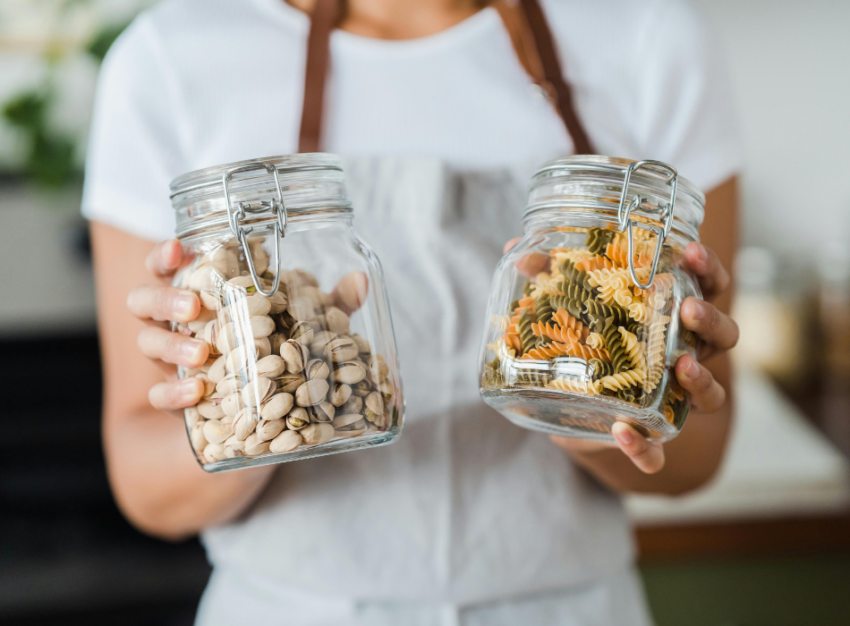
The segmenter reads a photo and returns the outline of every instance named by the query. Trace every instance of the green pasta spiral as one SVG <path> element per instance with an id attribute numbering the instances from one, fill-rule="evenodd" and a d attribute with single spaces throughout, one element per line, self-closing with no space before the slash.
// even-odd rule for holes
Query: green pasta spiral
<path id="1" fill-rule="evenodd" d="M 526 281 L 526 283 L 523 289 L 523 295 L 527 297 L 530 296 L 534 285 L 531 281 Z"/>
<path id="2" fill-rule="evenodd" d="M 559 286 L 559 290 L 568 298 L 582 302 L 593 299 L 593 294 L 588 290 L 568 279 L 564 279 Z"/>
<path id="3" fill-rule="evenodd" d="M 580 300 L 572 299 L 566 296 L 553 296 L 550 300 L 550 305 L 554 311 L 561 309 L 566 310 L 569 314 L 577 319 L 580 318 L 583 308 L 584 301 Z"/>
<path id="4" fill-rule="evenodd" d="M 616 374 L 617 373 L 628 370 L 631 365 L 629 356 L 625 349 L 621 334 L 620 334 L 618 325 L 612 324 L 602 330 L 602 332 Z"/>
<path id="5" fill-rule="evenodd" d="M 545 386 L 551 378 L 550 374 L 536 371 L 521 371 L 516 374 L 515 380 L 517 384 L 528 384 L 538 386 Z"/>
<path id="6" fill-rule="evenodd" d="M 537 317 L 540 323 L 547 324 L 551 321 L 554 312 L 550 300 L 550 296 L 546 295 L 542 295 L 538 300 L 536 304 L 536 309 Z"/>
<path id="7" fill-rule="evenodd" d="M 523 353 L 527 353 L 538 345 L 538 339 L 534 334 L 532 327 L 534 320 L 531 314 L 527 312 L 523 312 L 518 321 L 518 328 L 520 337 L 520 341 L 523 349 Z"/>
<path id="8" fill-rule="evenodd" d="M 560 269 L 565 279 L 582 287 L 595 296 L 597 290 L 590 284 L 590 280 L 587 273 L 575 267 L 574 263 L 568 259 L 565 259 L 561 264 Z"/>
<path id="9" fill-rule="evenodd" d="M 609 361 L 593 358 L 595 359 L 590 359 L 589 363 L 592 367 L 592 380 L 596 381 L 603 377 L 612 375 L 614 372 L 613 364 Z"/>
<path id="10" fill-rule="evenodd" d="M 616 232 L 612 230 L 602 229 L 598 227 L 591 227 L 588 231 L 586 246 L 591 253 L 595 255 L 603 254 L 608 244 L 612 242 Z"/>
<path id="11" fill-rule="evenodd" d="M 583 321 L 596 332 L 600 332 L 608 325 L 603 321 L 610 318 L 615 326 L 625 325 L 629 320 L 628 312 L 623 308 L 616 305 L 608 305 L 599 301 L 589 300 L 583 304 L 582 315 Z"/>
<path id="12" fill-rule="evenodd" d="M 641 402 L 643 396 L 642 389 L 635 387 L 628 387 L 617 391 L 617 397 L 622 401 L 638 404 Z"/>

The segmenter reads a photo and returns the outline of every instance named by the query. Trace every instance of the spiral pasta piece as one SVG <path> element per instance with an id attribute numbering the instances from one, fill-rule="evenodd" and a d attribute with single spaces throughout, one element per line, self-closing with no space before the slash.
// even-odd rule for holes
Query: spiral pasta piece
<path id="1" fill-rule="evenodd" d="M 616 235 L 616 231 L 596 227 L 588 228 L 588 233 L 586 241 L 586 247 L 592 254 L 597 255 L 603 252 L 607 245 L 611 243 Z"/>
<path id="2" fill-rule="evenodd" d="M 601 391 L 601 386 L 598 381 L 586 382 L 576 378 L 566 377 L 562 376 L 550 381 L 547 385 L 548 388 L 569 392 L 576 392 L 591 395 L 598 395 Z"/>
<path id="3" fill-rule="evenodd" d="M 635 335 L 621 326 L 618 330 L 622 339 L 624 349 L 628 356 L 630 364 L 633 369 L 646 369 L 646 363 L 643 350 Z"/>
<path id="4" fill-rule="evenodd" d="M 554 321 L 563 329 L 571 328 L 581 340 L 585 340 L 589 332 L 583 323 L 576 317 L 572 316 L 565 310 L 562 308 L 557 310 L 553 317 Z"/>
<path id="5" fill-rule="evenodd" d="M 600 379 L 603 388 L 616 391 L 630 387 L 642 385 L 646 375 L 645 370 L 627 370 Z"/>
<path id="6" fill-rule="evenodd" d="M 589 273 L 593 271 L 597 271 L 601 269 L 611 269 L 615 268 L 614 263 L 604 255 L 598 254 L 596 256 L 590 257 L 585 257 L 577 261 L 575 264 L 577 268 Z"/>
<path id="7" fill-rule="evenodd" d="M 592 369 L 592 379 L 596 381 L 604 377 L 613 375 L 615 373 L 613 365 L 611 361 L 599 359 L 590 359 L 588 362 Z"/>
<path id="8" fill-rule="evenodd" d="M 554 313 L 554 311 L 551 305 L 550 297 L 547 295 L 541 295 L 536 304 L 536 312 L 538 320 L 545 325 L 550 322 Z"/>
<path id="9" fill-rule="evenodd" d="M 600 333 L 594 332 L 588 335 L 586 342 L 589 347 L 596 349 L 600 349 L 605 348 L 605 344 L 604 337 Z"/>
<path id="10" fill-rule="evenodd" d="M 630 360 L 628 352 L 626 351 L 622 336 L 619 331 L 620 327 L 612 325 L 604 329 L 602 333 L 606 343 L 607 349 L 614 366 L 615 372 L 621 372 L 627 370 L 630 365 Z"/>
<path id="11" fill-rule="evenodd" d="M 532 327 L 532 316 L 528 313 L 521 313 L 518 323 L 518 329 L 523 352 L 526 353 L 537 345 L 538 339 L 534 334 Z"/>
<path id="12" fill-rule="evenodd" d="M 551 358 L 555 358 L 560 356 L 564 356 L 567 354 L 568 346 L 557 342 L 552 342 L 552 343 L 541 345 L 530 350 L 523 355 L 522 359 L 531 360 L 547 360 Z"/>
<path id="13" fill-rule="evenodd" d="M 574 342 L 580 341 L 580 337 L 574 329 L 568 327 L 564 328 L 551 324 L 533 324 L 533 329 L 536 336 L 548 338 L 550 340 L 567 344 Z"/>

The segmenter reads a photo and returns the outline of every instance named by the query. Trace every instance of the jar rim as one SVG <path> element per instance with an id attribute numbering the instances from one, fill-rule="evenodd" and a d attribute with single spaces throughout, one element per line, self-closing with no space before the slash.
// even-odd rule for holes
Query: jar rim
<path id="1" fill-rule="evenodd" d="M 525 221 L 539 211 L 561 208 L 592 208 L 607 212 L 617 212 L 626 174 L 630 166 L 638 161 L 624 158 L 596 155 L 576 155 L 550 160 L 541 165 L 532 177 L 529 198 L 524 214 Z M 632 172 L 628 187 L 645 200 L 631 214 L 650 221 L 658 220 L 657 208 L 669 203 L 674 178 L 654 167 L 643 167 Z M 705 195 L 690 181 L 682 176 L 671 166 L 661 164 L 676 176 L 676 193 L 673 211 L 673 228 L 690 237 L 697 237 L 704 215 Z"/>

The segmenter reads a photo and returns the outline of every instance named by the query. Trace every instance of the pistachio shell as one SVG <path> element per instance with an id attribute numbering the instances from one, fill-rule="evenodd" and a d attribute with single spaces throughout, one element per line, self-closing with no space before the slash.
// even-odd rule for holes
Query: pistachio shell
<path id="1" fill-rule="evenodd" d="M 304 376 L 300 374 L 287 373 L 277 378 L 280 391 L 290 393 L 294 393 L 306 380 Z"/>
<path id="2" fill-rule="evenodd" d="M 214 352 L 218 353 L 222 351 L 218 347 L 218 340 L 217 338 L 219 330 L 219 326 L 217 320 L 212 320 L 206 324 L 203 334 L 203 339 L 210 347 L 210 352 Z"/>
<path id="3" fill-rule="evenodd" d="M 255 339 L 254 344 L 257 354 L 258 359 L 264 358 L 272 354 L 271 349 L 271 345 L 268 337 L 262 337 L 264 338 Z"/>
<path id="4" fill-rule="evenodd" d="M 248 317 L 268 315 L 271 309 L 271 301 L 260 294 L 253 294 L 233 301 L 227 308 L 231 318 L 248 316 Z"/>
<path id="5" fill-rule="evenodd" d="M 350 426 L 364 419 L 360 413 L 349 413 L 347 414 L 343 414 L 333 419 L 333 427 L 337 430 Z"/>
<path id="6" fill-rule="evenodd" d="M 361 397 L 354 395 L 353 394 L 343 406 L 339 409 L 341 413 L 361 413 L 363 406 L 363 401 Z"/>
<path id="7" fill-rule="evenodd" d="M 382 394 L 387 395 L 393 395 L 393 388 L 391 380 L 388 378 L 379 383 L 378 387 Z"/>
<path id="8" fill-rule="evenodd" d="M 349 385 L 342 383 L 335 383 L 329 394 L 329 398 L 331 402 L 335 407 L 339 407 L 345 404 L 352 395 L 352 391 Z"/>
<path id="9" fill-rule="evenodd" d="M 271 354 L 276 355 L 280 354 L 280 347 L 287 341 L 287 337 L 284 333 L 280 332 L 276 332 L 269 336 L 269 340 L 270 344 Z"/>
<path id="10" fill-rule="evenodd" d="M 277 393 L 269 398 L 262 406 L 260 413 L 261 417 L 265 420 L 278 420 L 288 413 L 292 409 L 294 402 L 293 396 L 289 393 Z"/>
<path id="11" fill-rule="evenodd" d="M 258 406 L 272 395 L 276 388 L 276 384 L 270 379 L 264 376 L 259 376 L 256 380 L 252 381 L 245 385 L 241 392 L 241 398 L 245 405 L 249 407 L 254 407 Z"/>
<path id="12" fill-rule="evenodd" d="M 351 385 L 357 384 L 366 378 L 367 369 L 360 362 L 352 361 L 338 364 L 333 373 L 333 380 L 339 382 Z"/>
<path id="13" fill-rule="evenodd" d="M 338 335 L 347 335 L 350 328 L 350 321 L 348 316 L 343 311 L 336 307 L 331 307 L 324 313 L 325 322 L 328 329 Z"/>
<path id="14" fill-rule="evenodd" d="M 254 316 L 250 318 L 250 322 L 253 338 L 258 339 L 264 337 L 268 337 L 275 329 L 275 324 L 271 317 L 267 316 Z"/>
<path id="15" fill-rule="evenodd" d="M 239 261 L 232 249 L 221 247 L 212 252 L 209 257 L 211 265 L 225 278 L 229 278 L 239 273 Z"/>
<path id="16" fill-rule="evenodd" d="M 299 407 L 294 407 L 286 417 L 285 421 L 287 425 L 287 427 L 294 431 L 299 430 L 307 426 L 310 422 L 310 417 L 306 409 Z"/>
<path id="17" fill-rule="evenodd" d="M 262 245 L 262 241 L 257 241 L 253 243 L 249 243 L 249 248 L 252 257 L 254 268 L 257 274 L 263 274 L 269 267 L 269 256 Z"/>
<path id="18" fill-rule="evenodd" d="M 239 392 L 235 391 L 223 398 L 221 405 L 222 409 L 227 416 L 235 417 L 242 407 L 242 405 Z"/>
<path id="19" fill-rule="evenodd" d="M 239 412 L 233 423 L 234 436 L 241 441 L 245 441 L 250 434 L 255 430 L 257 422 L 257 416 L 251 410 L 246 408 Z"/>
<path id="20" fill-rule="evenodd" d="M 208 378 L 205 374 L 196 374 L 194 378 L 201 380 L 204 385 L 204 391 L 201 395 L 205 397 L 212 395 L 216 389 L 216 385 L 211 381 Z"/>
<path id="21" fill-rule="evenodd" d="M 371 355 L 367 361 L 367 366 L 369 367 L 371 376 L 374 383 L 377 384 L 386 379 L 390 370 L 381 355 Z"/>
<path id="22" fill-rule="evenodd" d="M 289 302 L 287 308 L 290 314 L 298 321 L 305 321 L 314 317 L 314 305 L 312 300 L 308 297 L 300 296 Z"/>
<path id="23" fill-rule="evenodd" d="M 254 362 L 257 357 L 256 348 L 251 349 L 245 346 L 240 346 L 233 350 L 226 356 L 225 363 L 225 370 L 230 373 L 238 373 L 245 369 L 249 362 Z"/>
<path id="24" fill-rule="evenodd" d="M 306 322 L 296 322 L 290 330 L 289 337 L 292 340 L 305 345 L 310 345 L 314 337 L 314 331 L 310 324 Z"/>
<path id="25" fill-rule="evenodd" d="M 225 363 L 226 357 L 220 356 L 213 362 L 208 371 L 208 377 L 212 382 L 217 383 L 221 381 L 224 378 L 226 373 L 225 368 Z"/>
<path id="26" fill-rule="evenodd" d="M 330 422 L 333 420 L 335 413 L 335 408 L 331 403 L 324 401 L 310 408 L 309 411 L 311 422 L 317 423 Z"/>
<path id="27" fill-rule="evenodd" d="M 223 417 L 225 414 L 221 406 L 221 400 L 203 400 L 197 404 L 197 408 L 200 415 L 208 419 L 217 419 Z"/>
<path id="28" fill-rule="evenodd" d="M 197 292 L 205 291 L 210 292 L 214 291 L 217 281 L 221 280 L 221 276 L 212 265 L 205 265 L 198 268 L 191 273 L 188 282 L 188 288 Z"/>
<path id="29" fill-rule="evenodd" d="M 258 456 L 269 452 L 269 442 L 262 440 L 256 433 L 252 433 L 245 441 L 245 454 L 248 456 Z"/>
<path id="30" fill-rule="evenodd" d="M 313 354 L 322 355 L 327 345 L 336 338 L 335 332 L 327 331 L 320 331 L 315 333 L 310 345 L 310 349 Z"/>
<path id="31" fill-rule="evenodd" d="M 222 307 L 220 299 L 215 295 L 207 291 L 200 291 L 198 295 L 201 301 L 203 307 L 215 311 L 219 311 Z"/>
<path id="32" fill-rule="evenodd" d="M 327 423 L 320 423 L 318 424 L 311 424 L 299 431 L 299 433 L 302 437 L 305 445 L 318 445 L 326 442 L 333 438 L 334 434 L 334 429 L 332 425 Z"/>
<path id="33" fill-rule="evenodd" d="M 201 452 L 208 443 L 204 435 L 204 428 L 205 420 L 199 420 L 190 428 L 190 439 L 193 449 L 197 452 Z"/>
<path id="34" fill-rule="evenodd" d="M 208 420 L 204 425 L 203 434 L 207 441 L 211 443 L 222 443 L 233 434 L 233 430 L 231 426 L 222 424 L 219 420 Z"/>
<path id="35" fill-rule="evenodd" d="M 285 421 L 280 419 L 276 419 L 271 421 L 263 420 L 258 423 L 255 431 L 259 438 L 264 441 L 268 441 L 278 436 L 286 427 Z"/>
<path id="36" fill-rule="evenodd" d="M 316 379 L 303 384 L 296 390 L 295 397 L 298 405 L 304 407 L 314 405 L 324 400 L 329 390 L 329 384 L 324 380 L 320 379 Z"/>
<path id="37" fill-rule="evenodd" d="M 239 440 L 234 434 L 224 442 L 224 446 L 240 451 L 244 451 L 245 445 L 244 440 Z"/>
<path id="38" fill-rule="evenodd" d="M 188 328 L 191 333 L 199 338 L 203 340 L 203 335 L 205 327 L 209 320 L 197 320 L 197 319 L 188 323 Z"/>
<path id="39" fill-rule="evenodd" d="M 287 369 L 290 373 L 298 373 L 303 370 L 309 355 L 306 347 L 294 340 L 290 340 L 281 346 L 280 354 L 286 363 Z"/>
<path id="40" fill-rule="evenodd" d="M 368 380 L 365 379 L 360 382 L 356 384 L 352 385 L 352 393 L 357 396 L 364 397 L 366 396 L 373 390 L 371 385 Z"/>
<path id="41" fill-rule="evenodd" d="M 282 313 L 286 309 L 287 303 L 287 299 L 285 294 L 279 291 L 275 293 L 268 299 L 270 304 L 270 309 L 269 313 L 275 315 Z"/>
<path id="42" fill-rule="evenodd" d="M 221 443 L 210 443 L 203 449 L 203 455 L 208 463 L 212 463 L 223 460 L 228 457 L 225 456 L 225 446 Z"/>
<path id="43" fill-rule="evenodd" d="M 271 441 L 270 447 L 270 451 L 274 453 L 284 453 L 289 452 L 297 448 L 303 443 L 303 439 L 300 433 L 290 430 L 286 430 Z"/>
<path id="44" fill-rule="evenodd" d="M 366 273 L 359 271 L 354 271 L 342 277 L 338 282 L 335 288 L 335 294 L 339 302 L 345 310 L 352 311 L 358 310 L 366 300 L 369 282 Z"/>
<path id="45" fill-rule="evenodd" d="M 330 370 L 326 362 L 321 359 L 313 359 L 308 362 L 305 368 L 304 373 L 308 380 L 319 379 L 327 379 L 329 375 Z"/>
<path id="46" fill-rule="evenodd" d="M 350 336 L 357 346 L 359 353 L 364 354 L 371 353 L 371 347 L 369 342 L 361 336 L 356 333 Z"/>
<path id="47" fill-rule="evenodd" d="M 272 354 L 258 360 L 256 367 L 258 374 L 266 376 L 269 378 L 276 378 L 282 374 L 283 374 L 286 369 L 286 362 L 279 356 Z"/>
<path id="48" fill-rule="evenodd" d="M 196 407 L 188 407 L 184 409 L 184 420 L 186 424 L 190 429 L 199 421 L 200 421 L 201 417 Z"/>
<path id="49" fill-rule="evenodd" d="M 338 337 L 326 345 L 324 351 L 324 356 L 331 361 L 337 363 L 350 361 L 357 357 L 358 353 L 358 349 L 356 343 L 349 337 Z"/>

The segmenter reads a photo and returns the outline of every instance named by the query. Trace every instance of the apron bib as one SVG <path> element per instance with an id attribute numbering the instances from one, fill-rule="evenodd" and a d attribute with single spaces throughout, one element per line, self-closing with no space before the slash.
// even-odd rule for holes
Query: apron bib
<path id="1" fill-rule="evenodd" d="M 279 617 L 300 598 L 311 607 L 327 606 L 327 622 L 271 619 L 264 623 L 348 623 L 341 618 L 351 607 L 387 603 L 433 603 L 437 616 L 444 606 L 460 607 L 545 593 L 572 594 L 602 585 L 627 571 L 633 556 L 630 532 L 619 499 L 588 479 L 549 438 L 514 426 L 479 400 L 477 359 L 490 283 L 505 242 L 519 233 L 529 177 L 537 163 L 522 164 L 511 170 L 457 171 L 437 159 L 408 157 L 345 158 L 349 194 L 355 206 L 355 229 L 382 259 L 393 315 L 407 403 L 404 435 L 392 446 L 282 465 L 254 508 L 243 520 L 204 533 L 204 540 L 216 572 L 203 602 L 198 623 L 210 626 L 237 605 L 280 606 Z M 498 7 L 519 56 L 534 81 L 548 93 L 581 153 L 592 150 L 576 120 L 546 24 L 536 0 Z M 341 14 L 338 0 L 318 0 L 309 35 L 301 149 L 316 150 L 321 146 L 321 124 L 330 34 Z M 614 621 L 586 623 L 646 624 L 639 593 L 626 594 Z M 548 623 L 521 619 L 510 623 Z"/>

